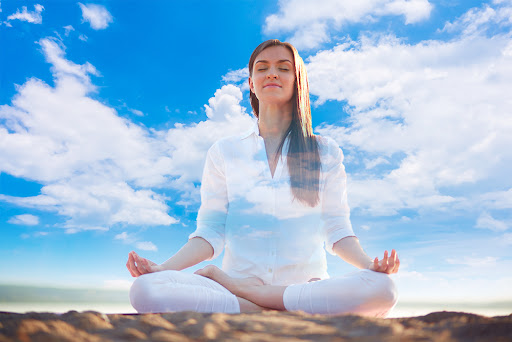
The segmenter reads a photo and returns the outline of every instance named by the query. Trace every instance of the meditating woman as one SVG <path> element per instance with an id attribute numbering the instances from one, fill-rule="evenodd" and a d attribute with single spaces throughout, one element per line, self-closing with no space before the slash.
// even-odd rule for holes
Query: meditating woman
<path id="1" fill-rule="evenodd" d="M 398 271 L 400 261 L 394 249 L 389 256 L 386 250 L 382 259 L 372 259 L 364 252 L 352 230 L 347 202 L 346 179 L 342 151 L 334 140 L 313 134 L 309 98 L 308 82 L 304 63 L 293 45 L 270 39 L 259 45 L 252 54 L 249 63 L 250 101 L 257 120 L 249 131 L 216 141 L 208 151 L 201 186 L 201 204 L 197 219 L 197 229 L 190 235 L 187 243 L 171 258 L 159 265 L 131 251 L 126 266 L 136 279 L 131 288 L 130 301 L 138 312 L 158 312 L 185 311 L 239 313 L 273 309 L 333 315 L 351 313 L 384 318 L 396 303 L 397 297 L 395 286 L 389 275 Z M 347 275 L 329 278 L 325 250 L 360 269 Z M 224 250 L 222 269 L 210 264 L 192 274 L 180 271 L 201 262 L 216 258 Z"/>

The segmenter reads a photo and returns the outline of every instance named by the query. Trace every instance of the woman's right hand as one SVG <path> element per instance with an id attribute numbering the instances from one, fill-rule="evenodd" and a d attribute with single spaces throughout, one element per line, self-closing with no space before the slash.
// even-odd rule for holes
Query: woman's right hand
<path id="1" fill-rule="evenodd" d="M 138 254 L 133 251 L 130 251 L 128 259 L 126 265 L 129 271 L 133 277 L 138 277 L 144 274 L 156 272 L 163 271 L 163 267 L 145 258 L 140 257 Z"/>

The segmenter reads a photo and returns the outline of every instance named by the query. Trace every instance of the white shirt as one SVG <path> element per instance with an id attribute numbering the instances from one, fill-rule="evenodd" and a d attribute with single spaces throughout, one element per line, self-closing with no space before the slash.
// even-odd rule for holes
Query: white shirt
<path id="1" fill-rule="evenodd" d="M 304 283 L 313 278 L 329 279 L 325 250 L 334 255 L 333 244 L 345 237 L 354 235 L 350 221 L 346 190 L 346 177 L 341 149 L 333 139 L 324 137 L 318 139 L 321 164 L 320 177 L 320 203 L 313 209 L 292 197 L 286 156 L 289 144 L 289 135 L 286 139 L 273 178 L 269 168 L 264 141 L 260 136 L 257 121 L 252 128 L 243 134 L 224 138 L 214 143 L 208 151 L 201 186 L 201 204 L 197 219 L 197 229 L 188 238 L 202 237 L 212 245 L 214 253 L 210 260 L 216 258 L 225 249 L 222 269 L 229 275 L 237 278 L 255 276 L 261 278 L 266 284 L 281 285 Z"/>

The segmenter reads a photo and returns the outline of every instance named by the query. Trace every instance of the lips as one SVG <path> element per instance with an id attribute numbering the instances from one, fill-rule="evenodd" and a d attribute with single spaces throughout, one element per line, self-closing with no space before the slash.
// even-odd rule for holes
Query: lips
<path id="1" fill-rule="evenodd" d="M 276 83 L 269 83 L 265 85 L 264 88 L 271 87 L 276 87 L 281 88 L 281 85 L 280 85 Z"/>

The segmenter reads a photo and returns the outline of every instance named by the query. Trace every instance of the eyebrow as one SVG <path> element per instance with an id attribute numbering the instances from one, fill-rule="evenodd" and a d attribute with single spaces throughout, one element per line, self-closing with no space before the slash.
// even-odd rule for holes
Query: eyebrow
<path id="1" fill-rule="evenodd" d="M 268 60 L 258 60 L 253 64 L 262 63 L 268 63 L 266 64 L 271 63 Z M 284 60 L 279 60 L 278 63 L 289 62 L 291 64 L 293 64 L 290 60 L 286 59 L 282 59 Z"/>

